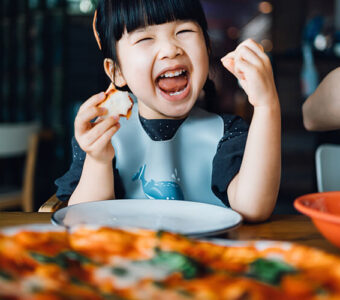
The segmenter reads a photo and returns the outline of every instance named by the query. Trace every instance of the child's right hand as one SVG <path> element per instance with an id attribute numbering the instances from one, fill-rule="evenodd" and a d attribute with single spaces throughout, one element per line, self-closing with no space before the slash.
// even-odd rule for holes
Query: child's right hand
<path id="1" fill-rule="evenodd" d="M 115 153 L 114 149 L 111 143 L 112 136 L 117 132 L 120 127 L 119 121 L 119 117 L 109 117 L 104 120 L 99 118 L 107 113 L 107 109 L 98 107 L 98 106 L 105 98 L 105 93 L 103 92 L 89 98 L 86 102 L 82 104 L 76 116 L 74 125 L 75 129 L 75 137 L 81 149 L 98 162 L 103 163 L 108 163 L 113 160 Z M 97 118 L 95 122 L 90 121 Z"/>

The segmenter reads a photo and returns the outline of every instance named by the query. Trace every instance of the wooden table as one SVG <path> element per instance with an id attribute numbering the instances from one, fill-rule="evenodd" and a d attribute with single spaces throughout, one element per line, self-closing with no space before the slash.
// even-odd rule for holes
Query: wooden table
<path id="1" fill-rule="evenodd" d="M 234 240 L 270 240 L 287 241 L 301 244 L 321 249 L 331 253 L 340 255 L 340 248 L 335 247 L 322 236 L 315 227 L 308 217 L 301 215 L 273 215 L 267 222 L 256 224 L 244 224 L 222 235 L 216 236 L 219 238 L 224 238 Z M 2 227 L 38 223 L 50 223 L 51 213 L 34 213 L 12 212 L 0 212 L 0 228 Z"/>

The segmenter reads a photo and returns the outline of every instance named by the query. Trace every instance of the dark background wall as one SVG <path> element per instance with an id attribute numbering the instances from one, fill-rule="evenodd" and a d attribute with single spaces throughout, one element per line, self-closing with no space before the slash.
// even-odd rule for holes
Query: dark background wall
<path id="1" fill-rule="evenodd" d="M 39 121 L 45 129 L 52 133 L 52 138 L 40 143 L 36 180 L 35 204 L 36 208 L 55 192 L 54 180 L 66 171 L 71 161 L 70 140 L 73 134 L 73 120 L 79 105 L 93 94 L 106 89 L 108 82 L 102 69 L 102 58 L 92 34 L 92 20 L 95 1 L 85 0 L 1 0 L 0 8 L 0 122 L 19 122 L 35 120 Z M 220 66 L 219 59 L 228 52 L 234 49 L 240 41 L 248 37 L 253 38 L 264 45 L 272 61 L 278 90 L 282 107 L 283 125 L 283 166 L 282 181 L 277 211 L 284 212 L 294 212 L 292 202 L 298 195 L 316 191 L 314 160 L 315 149 L 320 143 L 327 142 L 337 143 L 340 138 L 338 132 L 318 133 L 309 133 L 304 130 L 302 123 L 301 106 L 305 98 L 301 90 L 300 79 L 303 60 L 301 48 L 303 38 L 306 34 L 306 24 L 310 24 L 311 31 L 327 38 L 327 47 L 321 51 L 313 46 L 313 38 L 309 41 L 312 45 L 316 66 L 320 79 L 339 65 L 340 58 L 333 51 L 337 41 L 334 16 L 335 4 L 333 0 L 322 1 L 314 0 L 279 0 L 271 1 L 249 0 L 202 0 L 208 18 L 214 53 L 211 75 L 218 89 L 219 100 L 200 104 L 212 111 L 239 114 L 250 122 L 252 110 L 234 78 Z M 20 162 L 0 161 L 0 185 L 9 183 L 20 184 Z M 321 21 L 319 28 L 309 23 L 319 16 Z"/>

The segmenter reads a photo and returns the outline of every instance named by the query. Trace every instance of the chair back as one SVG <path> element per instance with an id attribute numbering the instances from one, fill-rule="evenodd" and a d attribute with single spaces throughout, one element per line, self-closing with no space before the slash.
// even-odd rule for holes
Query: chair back
<path id="1" fill-rule="evenodd" d="M 10 208 L 20 204 L 24 211 L 33 211 L 33 205 L 34 181 L 37 152 L 38 148 L 39 134 L 40 126 L 36 123 L 0 123 L 0 158 L 4 159 L 24 155 L 26 155 L 25 165 L 22 171 L 23 179 L 22 189 L 18 192 L 18 196 L 15 194 L 0 194 L 0 208 Z"/>
<path id="2" fill-rule="evenodd" d="M 315 156 L 316 166 L 316 172 L 317 184 L 318 192 L 333 191 L 340 191 L 340 145 L 328 144 L 322 144 L 317 148 Z"/>
<path id="3" fill-rule="evenodd" d="M 29 147 L 29 140 L 32 135 L 33 134 L 38 132 L 39 126 L 37 123 L 20 123 L 16 124 L 6 123 L 0 123 L 0 157 L 5 158 L 18 156 L 26 153 Z"/>

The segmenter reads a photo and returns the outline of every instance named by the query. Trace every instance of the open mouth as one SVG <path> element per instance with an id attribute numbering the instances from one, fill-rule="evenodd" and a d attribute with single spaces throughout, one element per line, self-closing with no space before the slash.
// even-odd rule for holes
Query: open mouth
<path id="1" fill-rule="evenodd" d="M 189 74 L 187 70 L 183 68 L 180 68 L 175 70 L 167 71 L 162 74 L 156 79 L 156 83 L 160 90 L 170 96 L 176 96 L 180 95 L 185 92 L 186 89 L 189 83 Z"/>

